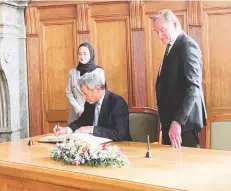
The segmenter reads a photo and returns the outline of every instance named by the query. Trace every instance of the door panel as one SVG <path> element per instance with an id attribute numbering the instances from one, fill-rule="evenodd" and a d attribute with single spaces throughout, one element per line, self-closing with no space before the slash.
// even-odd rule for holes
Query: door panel
<path id="1" fill-rule="evenodd" d="M 128 23 L 128 19 L 125 17 L 118 18 L 114 19 L 116 18 L 110 20 L 106 19 L 102 19 L 94 20 L 94 30 L 95 46 L 97 50 L 98 65 L 103 67 L 105 71 L 106 80 L 107 80 L 108 89 L 111 90 L 124 98 L 128 103 L 128 70 L 129 58 L 128 33 L 127 29 Z"/>
<path id="2" fill-rule="evenodd" d="M 51 132 L 51 128 L 49 124 L 50 123 L 62 122 L 66 122 L 67 118 L 67 114 L 69 109 L 69 105 L 66 98 L 65 94 L 65 90 L 68 77 L 68 70 L 76 65 L 76 37 L 75 20 L 62 20 L 60 21 L 50 21 L 41 23 L 41 53 L 42 79 L 43 99 L 44 129 L 44 133 Z"/>

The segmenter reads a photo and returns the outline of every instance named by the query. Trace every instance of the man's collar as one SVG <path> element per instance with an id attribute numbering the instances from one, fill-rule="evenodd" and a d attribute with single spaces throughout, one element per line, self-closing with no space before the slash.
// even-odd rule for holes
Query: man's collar
<path id="1" fill-rule="evenodd" d="M 105 96 L 105 90 L 103 94 L 103 95 L 98 102 L 101 106 L 103 101 L 103 100 Z"/>
<path id="2" fill-rule="evenodd" d="M 178 37 L 183 31 L 184 30 L 179 30 L 173 37 L 172 41 L 169 43 L 172 47 Z"/>

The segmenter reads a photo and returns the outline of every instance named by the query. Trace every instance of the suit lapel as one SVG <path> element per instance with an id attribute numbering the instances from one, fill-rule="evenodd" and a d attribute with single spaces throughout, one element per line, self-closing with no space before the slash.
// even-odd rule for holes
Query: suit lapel
<path id="1" fill-rule="evenodd" d="M 172 59 L 179 54 L 177 54 L 179 44 L 181 43 L 182 39 L 183 36 L 185 35 L 183 31 L 177 38 L 175 42 L 170 50 L 169 54 L 168 55 L 163 61 L 162 67 L 161 69 L 160 76 L 159 74 L 157 75 L 156 86 L 156 90 L 157 102 L 160 98 L 160 97 L 163 86 L 164 81 L 168 79 L 168 71 L 173 69 L 171 68 L 175 66 L 170 67 L 172 66 L 169 67 L 170 64 L 174 64 L 171 62 L 175 59 Z M 173 72 L 172 70 L 171 72 Z"/>
<path id="2" fill-rule="evenodd" d="M 172 47 L 167 57 L 168 58 L 172 58 L 171 57 L 176 55 L 174 52 L 176 51 L 178 46 L 181 42 L 181 40 L 184 34 L 185 36 L 185 33 L 183 32 L 181 33 L 180 33 Z M 166 59 L 168 60 L 170 59 Z"/>
<path id="3" fill-rule="evenodd" d="M 183 36 L 184 35 L 185 35 L 183 31 L 177 38 L 175 42 L 170 50 L 169 54 L 167 55 L 163 61 L 161 72 L 159 77 L 161 80 L 161 75 L 162 77 L 164 73 L 170 69 L 172 68 L 167 66 L 169 65 L 170 64 L 171 64 L 172 59 L 173 61 L 172 57 L 173 58 L 179 54 L 176 54 L 176 51 L 178 51 L 178 46 L 181 42 L 181 40 Z"/>
<path id="4" fill-rule="evenodd" d="M 92 125 L 94 120 L 94 114 L 95 108 L 94 104 L 91 104 L 87 102 L 86 101 L 84 107 L 85 107 L 83 115 L 81 117 L 83 116 L 87 124 Z"/>

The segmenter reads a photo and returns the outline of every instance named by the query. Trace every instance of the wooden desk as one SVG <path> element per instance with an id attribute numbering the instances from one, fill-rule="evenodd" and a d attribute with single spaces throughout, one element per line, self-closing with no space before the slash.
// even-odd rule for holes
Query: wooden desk
<path id="1" fill-rule="evenodd" d="M 130 166 L 119 168 L 108 168 L 88 167 L 84 166 L 78 167 L 69 165 L 65 165 L 61 162 L 53 161 L 50 157 L 50 150 L 54 144 L 37 143 L 38 137 L 34 137 L 34 146 L 27 145 L 29 139 L 25 139 L 19 141 L 0 144 L 0 191 L 59 191 L 63 190 L 67 191 L 82 190 L 122 191 L 129 190 L 134 191 L 138 190 L 142 191 L 149 190 L 197 190 L 210 190 L 231 190 L 231 152 L 200 149 L 186 148 L 182 148 L 182 156 L 171 147 L 165 146 L 151 145 L 151 151 L 154 158 L 150 159 L 143 158 L 146 152 L 146 145 L 141 143 L 125 142 L 121 143 L 117 143 L 127 155 L 131 163 Z"/>

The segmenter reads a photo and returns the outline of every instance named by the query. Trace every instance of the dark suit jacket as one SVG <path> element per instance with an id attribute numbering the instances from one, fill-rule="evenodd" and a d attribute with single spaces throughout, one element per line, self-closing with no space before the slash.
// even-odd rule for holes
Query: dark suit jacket
<path id="1" fill-rule="evenodd" d="M 178 37 L 172 47 L 167 57 L 163 61 L 162 68 L 160 74 L 157 78 L 156 85 L 156 93 L 158 109 L 162 126 L 166 132 L 169 128 L 171 122 L 175 120 L 182 125 L 182 132 L 195 128 L 199 129 L 206 125 L 206 112 L 203 93 L 202 86 L 202 62 L 201 57 L 202 57 L 200 49 L 197 43 L 191 38 L 186 34 L 183 31 Z"/>
<path id="2" fill-rule="evenodd" d="M 121 97 L 107 90 L 106 89 L 105 94 L 100 111 L 99 117 L 98 120 L 98 126 L 94 126 L 93 136 L 103 137 L 111 139 L 115 141 L 130 141 L 131 139 L 129 131 L 129 115 L 128 106 L 124 99 Z M 79 119 L 76 120 L 69 125 L 70 128 L 74 131 L 82 126 L 93 126 L 95 108 L 95 104 L 90 104 L 87 102 L 85 102 L 85 106 L 84 111 Z"/>

